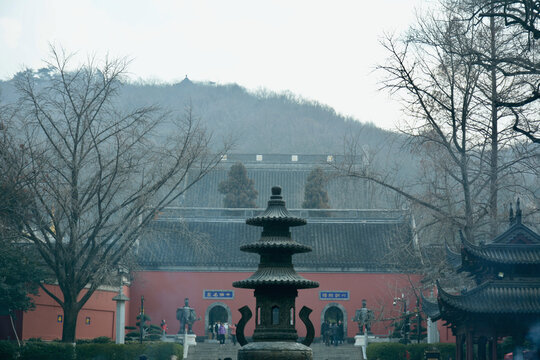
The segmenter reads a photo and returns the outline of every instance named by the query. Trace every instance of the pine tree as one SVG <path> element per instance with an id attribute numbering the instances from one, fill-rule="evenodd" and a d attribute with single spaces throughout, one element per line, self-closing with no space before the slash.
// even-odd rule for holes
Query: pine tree
<path id="1" fill-rule="evenodd" d="M 312 170 L 308 176 L 305 186 L 304 193 L 304 200 L 302 204 L 302 208 L 311 209 L 330 209 L 328 194 L 326 190 L 327 179 L 321 167 L 317 167 Z"/>
<path id="2" fill-rule="evenodd" d="M 218 186 L 218 191 L 225 195 L 223 202 L 225 208 L 255 208 L 256 205 L 255 201 L 259 193 L 254 189 L 254 181 L 248 178 L 246 168 L 241 162 L 237 162 L 229 170 L 227 179 L 221 182 Z"/>

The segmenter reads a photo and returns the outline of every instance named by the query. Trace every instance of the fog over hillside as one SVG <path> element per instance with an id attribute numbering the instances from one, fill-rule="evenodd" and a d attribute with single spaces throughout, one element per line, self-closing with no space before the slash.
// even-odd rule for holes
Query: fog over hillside
<path id="1" fill-rule="evenodd" d="M 404 135 L 381 129 L 370 123 L 366 124 L 337 114 L 330 106 L 307 100 L 290 93 L 279 94 L 263 90 L 253 93 L 235 84 L 219 85 L 207 82 L 194 82 L 187 78 L 177 84 L 147 83 L 128 83 L 121 87 L 117 100 L 119 109 L 127 109 L 144 105 L 156 104 L 165 109 L 171 110 L 173 116 L 184 116 L 186 107 L 191 106 L 193 113 L 212 134 L 216 140 L 223 138 L 233 138 L 235 143 L 233 153 L 272 154 L 345 154 L 347 141 L 354 139 L 371 167 L 378 168 L 387 168 L 397 163 L 401 164 L 399 171 L 401 175 L 407 177 L 414 173 L 413 157 L 408 151 L 403 151 Z M 0 102 L 5 103 L 14 103 L 17 98 L 14 81 L 18 74 L 12 80 L 0 82 Z M 35 70 L 35 76 L 43 87 L 51 76 L 46 69 Z"/>
<path id="2" fill-rule="evenodd" d="M 346 135 L 359 134 L 364 144 L 373 148 L 389 137 L 395 138 L 396 134 L 380 129 L 371 124 L 363 124 L 353 119 L 344 117 L 336 113 L 331 107 L 303 99 L 293 94 L 278 94 L 262 90 L 256 93 L 252 93 L 235 84 L 223 85 L 193 82 L 186 78 L 182 82 L 171 85 L 155 84 L 151 85 L 137 84 L 130 84 L 124 87 L 121 94 L 121 101 L 129 105 L 140 104 L 141 101 L 158 104 L 181 113 L 184 107 L 191 103 L 195 114 L 201 118 L 204 124 L 216 134 L 223 135 L 231 135 L 237 139 L 236 151 L 242 153 L 289 153 L 310 154 L 343 153 L 343 140 Z"/>

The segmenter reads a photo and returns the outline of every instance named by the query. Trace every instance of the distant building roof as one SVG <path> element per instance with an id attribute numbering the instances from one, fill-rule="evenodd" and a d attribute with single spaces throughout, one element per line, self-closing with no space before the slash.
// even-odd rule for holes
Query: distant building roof
<path id="1" fill-rule="evenodd" d="M 329 217 L 321 217 L 321 212 L 291 209 L 290 213 L 294 216 L 306 217 L 308 222 L 306 226 L 291 229 L 293 239 L 300 243 L 311 247 L 314 252 L 295 255 L 293 262 L 298 271 L 310 271 L 392 272 L 410 270 L 420 263 L 418 257 L 410 257 L 404 258 L 395 254 L 404 248 L 413 249 L 410 219 L 406 211 L 341 211 L 323 210 Z M 161 269 L 180 270 L 199 269 L 223 271 L 233 271 L 254 270 L 258 263 L 258 255 L 241 253 L 240 246 L 259 240 L 261 229 L 246 225 L 245 219 L 260 214 L 265 209 L 183 209 L 179 208 L 165 210 L 148 227 L 141 239 L 138 251 L 140 264 L 146 269 Z"/>
<path id="2" fill-rule="evenodd" d="M 219 183 L 226 179 L 230 167 L 237 162 L 242 162 L 246 167 L 248 177 L 254 180 L 254 185 L 259 194 L 256 203 L 258 207 L 266 207 L 266 201 L 269 197 L 271 187 L 275 185 L 281 186 L 283 190 L 283 195 L 287 202 L 287 208 L 300 208 L 304 199 L 304 188 L 308 175 L 315 167 L 322 166 L 329 176 L 327 188 L 331 207 L 335 209 L 361 209 L 385 206 L 379 198 L 375 199 L 372 193 L 373 185 L 361 179 L 339 176 L 337 172 L 326 164 L 343 161 L 343 156 L 333 155 L 271 154 L 227 154 L 215 170 L 208 174 L 187 191 L 184 197 L 180 199 L 179 205 L 186 207 L 203 207 L 218 208 L 223 206 L 223 195 L 217 191 Z"/>

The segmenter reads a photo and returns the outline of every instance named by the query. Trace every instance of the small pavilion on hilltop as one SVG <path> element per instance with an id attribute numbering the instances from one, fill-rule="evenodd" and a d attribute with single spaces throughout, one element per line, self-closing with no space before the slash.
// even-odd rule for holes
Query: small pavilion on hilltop
<path id="1" fill-rule="evenodd" d="M 456 295 L 444 290 L 437 281 L 437 303 L 423 299 L 423 310 L 433 321 L 441 319 L 450 327 L 456 338 L 456 360 L 497 360 L 497 340 L 503 337 L 512 336 L 517 345 L 517 352 L 532 327 L 540 322 L 540 236 L 522 223 L 522 214 L 518 199 L 515 217 L 510 209 L 510 227 L 503 233 L 489 243 L 477 245 L 471 243 L 461 235 L 461 253 L 456 253 L 447 248 L 448 259 L 458 272 L 463 271 L 469 273 L 476 283 L 476 287 Z M 473 353 L 477 344 L 477 354 Z"/>

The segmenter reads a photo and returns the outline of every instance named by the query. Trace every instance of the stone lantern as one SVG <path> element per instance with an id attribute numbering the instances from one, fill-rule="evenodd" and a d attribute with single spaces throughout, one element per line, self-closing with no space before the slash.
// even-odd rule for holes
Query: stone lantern
<path id="1" fill-rule="evenodd" d="M 255 327 L 253 335 L 253 343 L 248 344 L 244 335 L 244 326 L 253 315 L 247 305 L 240 309 L 242 316 L 237 328 L 237 338 L 242 347 L 238 352 L 238 360 L 274 359 L 303 360 L 312 359 L 312 350 L 308 347 L 314 339 L 314 327 L 309 319 L 310 309 L 304 306 L 298 315 L 307 328 L 307 335 L 303 343 L 297 343 L 295 298 L 298 294 L 298 289 L 316 288 L 320 285 L 316 282 L 308 280 L 296 273 L 292 261 L 292 255 L 311 251 L 310 247 L 296 242 L 291 238 L 290 227 L 305 225 L 306 219 L 292 217 L 285 206 L 285 201 L 281 198 L 281 187 L 273 187 L 267 209 L 259 216 L 247 219 L 246 224 L 263 227 L 261 238 L 257 242 L 241 246 L 242 251 L 260 254 L 260 262 L 257 271 L 247 279 L 233 283 L 233 287 L 253 289 L 256 300 Z"/>

